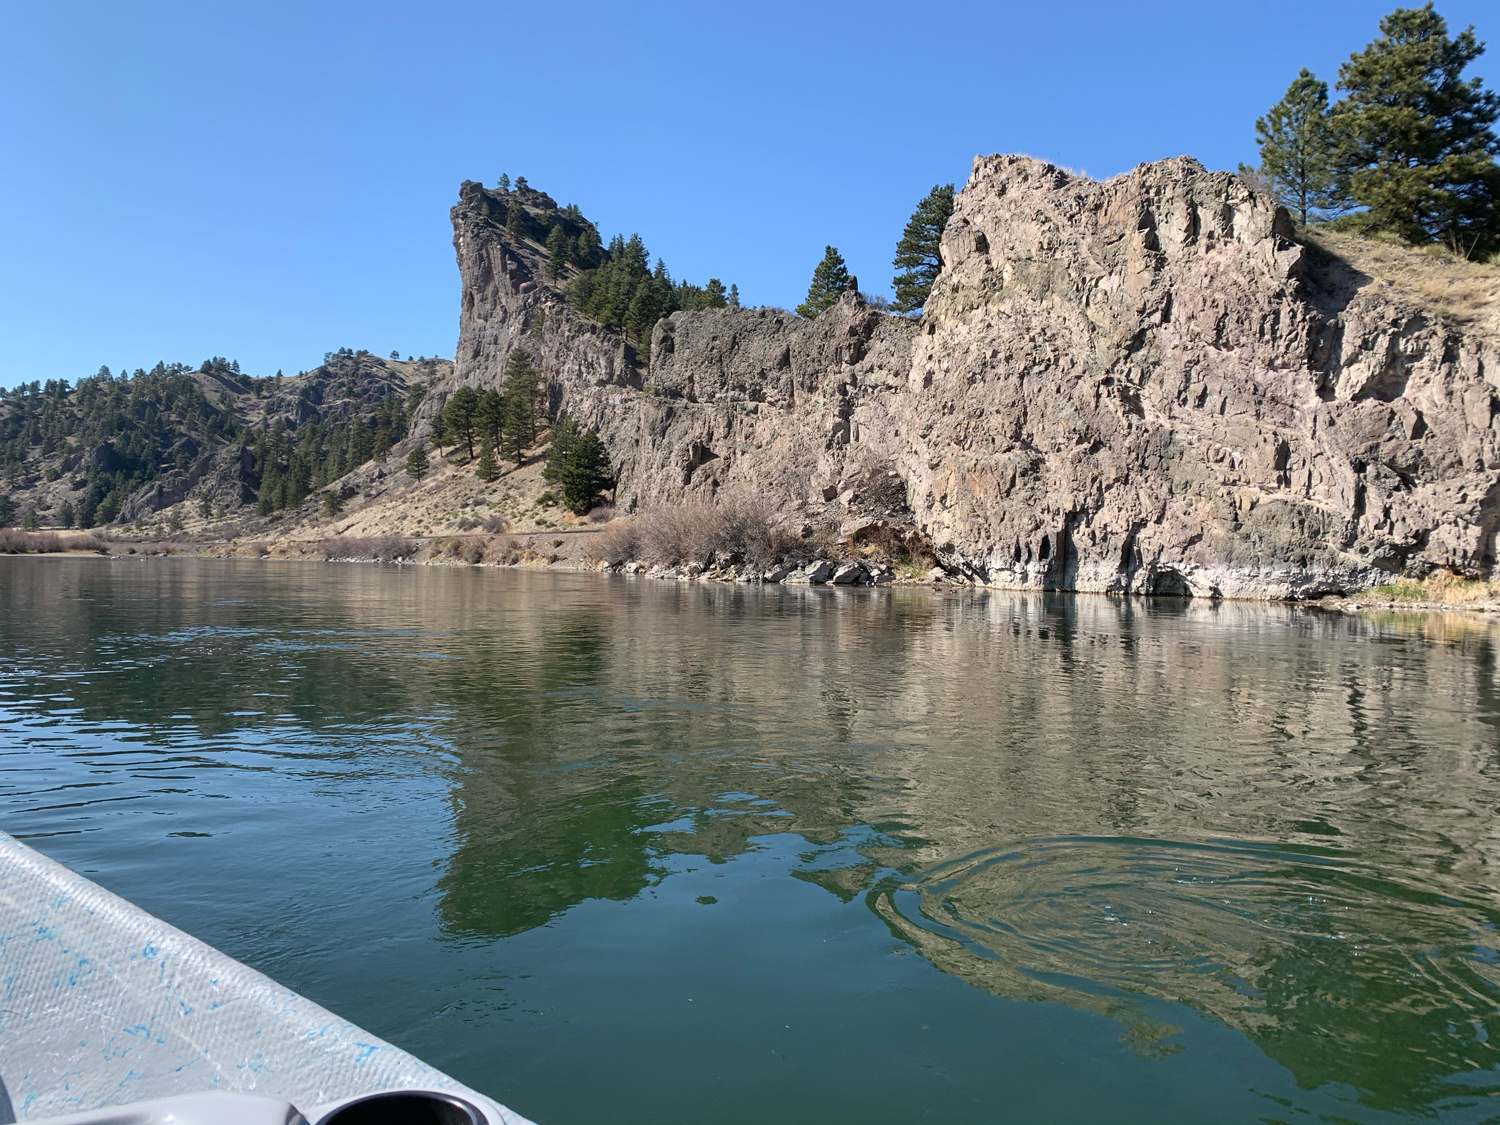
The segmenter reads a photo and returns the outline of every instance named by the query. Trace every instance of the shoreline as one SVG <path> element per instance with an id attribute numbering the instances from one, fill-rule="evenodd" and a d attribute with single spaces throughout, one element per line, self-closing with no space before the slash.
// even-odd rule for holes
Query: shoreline
<path id="1" fill-rule="evenodd" d="M 730 585 L 821 587 L 836 589 L 922 589 L 934 592 L 985 591 L 1169 601 L 1174 603 L 1215 602 L 1296 606 L 1345 613 L 1392 612 L 1421 613 L 1461 613 L 1482 617 L 1500 615 L 1500 599 L 1440 601 L 1382 597 L 1368 593 L 1326 595 L 1316 598 L 1246 598 L 1051 589 L 983 583 L 950 575 L 917 579 L 892 574 L 883 581 L 862 583 L 779 579 L 775 581 L 734 571 L 707 569 L 688 574 L 674 567 L 649 567 L 639 563 L 622 566 L 581 564 L 560 558 L 550 560 L 539 554 L 529 562 L 468 561 L 452 556 L 405 557 L 389 559 L 373 557 L 330 558 L 318 553 L 322 541 L 299 543 L 284 540 L 277 543 L 222 543 L 209 548 L 180 543 L 112 541 L 108 551 L 70 549 L 61 551 L 3 552 L 0 557 L 71 558 L 97 558 L 112 561 L 152 558 L 239 560 L 333 564 L 420 566 L 615 575 L 688 583 L 709 582 Z M 430 546 L 468 537 L 461 535 L 409 537 L 423 552 Z M 590 529 L 558 529 L 548 534 L 575 536 L 592 534 Z M 833 567 L 843 564 L 823 559 Z"/>

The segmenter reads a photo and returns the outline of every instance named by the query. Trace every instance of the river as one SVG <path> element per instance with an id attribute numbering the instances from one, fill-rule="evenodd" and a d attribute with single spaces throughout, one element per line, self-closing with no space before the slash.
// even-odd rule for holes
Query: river
<path id="1" fill-rule="evenodd" d="M 165 559 L 0 558 L 0 826 L 123 896 L 546 1125 L 613 1123 L 1492 1121 L 1500 1110 L 1500 788 L 1496 628 L 1477 616 L 1346 616 L 1298 606 L 963 591 L 757 587 L 489 569 Z"/>

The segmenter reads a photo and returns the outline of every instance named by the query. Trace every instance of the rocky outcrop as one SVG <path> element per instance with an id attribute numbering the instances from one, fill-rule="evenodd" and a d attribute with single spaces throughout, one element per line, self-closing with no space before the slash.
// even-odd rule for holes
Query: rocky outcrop
<path id="1" fill-rule="evenodd" d="M 1489 572 L 1500 511 L 1500 434 L 1493 383 L 1500 378 L 1500 337 L 1491 318 L 1464 325 L 1405 299 L 1335 257 L 1299 243 L 1284 211 L 1230 174 L 1208 172 L 1188 157 L 1158 162 L 1100 184 L 1025 157 L 978 158 L 943 240 L 944 268 L 920 322 L 867 309 L 853 293 L 813 322 L 768 309 L 680 313 L 657 324 L 647 369 L 620 335 L 575 313 L 541 271 L 541 246 L 504 233 L 499 194 L 467 183 L 453 217 L 463 291 L 456 382 L 498 385 L 508 352 L 524 340 L 548 372 L 554 404 L 600 430 L 622 475 L 619 499 L 627 510 L 738 487 L 779 498 L 803 517 L 856 525 L 873 512 L 899 514 L 927 536 L 947 569 L 981 583 L 1031 588 L 1263 597 L 1309 596 L 1367 586 L 1394 572 Z"/>

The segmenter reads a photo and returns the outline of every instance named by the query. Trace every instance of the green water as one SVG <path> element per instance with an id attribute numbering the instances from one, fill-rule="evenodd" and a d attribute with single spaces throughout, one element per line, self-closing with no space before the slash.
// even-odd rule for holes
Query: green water
<path id="1" fill-rule="evenodd" d="M 1477 618 L 1347 618 L 1294 607 L 1111 600 L 998 593 L 757 588 L 486 570 L 204 561 L 0 558 L 0 827 L 544 1124 L 613 1123 L 1484 1121 L 1500 1120 L 1500 799 L 1496 633 Z"/>

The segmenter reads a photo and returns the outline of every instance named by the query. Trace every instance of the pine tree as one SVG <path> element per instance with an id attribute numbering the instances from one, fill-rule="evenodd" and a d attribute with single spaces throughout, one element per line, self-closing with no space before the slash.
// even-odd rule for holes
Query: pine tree
<path id="1" fill-rule="evenodd" d="M 344 502 L 338 490 L 329 490 L 323 494 L 323 502 L 322 507 L 323 515 L 327 518 L 334 518 L 343 512 Z"/>
<path id="2" fill-rule="evenodd" d="M 741 308 L 739 292 L 736 284 L 731 284 L 728 296 L 728 307 L 737 308 Z"/>
<path id="3" fill-rule="evenodd" d="M 1341 66 L 1338 87 L 1347 94 L 1331 111 L 1329 121 L 1336 140 L 1336 161 L 1354 202 L 1368 209 L 1368 226 L 1393 231 L 1413 243 L 1440 240 L 1465 257 L 1500 244 L 1500 143 L 1491 127 L 1500 115 L 1500 96 L 1483 89 L 1480 77 L 1464 81 L 1461 73 L 1485 51 L 1471 27 L 1453 38 L 1430 2 L 1421 8 L 1396 10 L 1380 21 L 1382 36 Z"/>
<path id="4" fill-rule="evenodd" d="M 548 257 L 546 269 L 549 277 L 554 280 L 562 276 L 569 259 L 569 242 L 562 223 L 551 226 L 545 245 Z"/>
<path id="5" fill-rule="evenodd" d="M 443 413 L 444 430 L 455 444 L 462 442 L 471 461 L 474 456 L 474 442 L 476 435 L 479 409 L 482 397 L 474 387 L 466 385 L 457 389 L 445 405 Z"/>
<path id="6" fill-rule="evenodd" d="M 476 414 L 477 426 L 484 440 L 493 447 L 500 445 L 504 416 L 504 406 L 501 394 L 493 387 L 482 393 Z"/>
<path id="7" fill-rule="evenodd" d="M 578 438 L 580 431 L 578 423 L 568 414 L 564 413 L 558 417 L 551 430 L 545 465 L 543 471 L 543 478 L 554 483 L 560 483 L 562 467 Z"/>
<path id="8" fill-rule="evenodd" d="M 797 315 L 811 320 L 834 305 L 848 286 L 849 275 L 846 264 L 836 248 L 830 245 L 825 247 L 825 255 L 815 269 L 806 299 L 796 310 Z"/>
<path id="9" fill-rule="evenodd" d="M 65 529 L 71 529 L 74 525 L 76 518 L 76 511 L 73 503 L 65 498 L 59 506 L 58 511 L 59 525 Z"/>
<path id="10" fill-rule="evenodd" d="M 507 232 L 515 238 L 526 238 L 530 223 L 528 214 L 524 207 L 518 202 L 513 202 L 508 206 L 505 225 Z"/>
<path id="11" fill-rule="evenodd" d="M 601 492 L 614 487 L 614 476 L 608 453 L 596 432 L 590 431 L 580 435 L 574 443 L 561 467 L 560 474 L 564 503 L 574 514 L 583 514 L 599 504 Z"/>
<path id="12" fill-rule="evenodd" d="M 702 308 L 725 308 L 728 304 L 726 291 L 722 282 L 716 278 L 710 278 L 704 288 Z"/>
<path id="13" fill-rule="evenodd" d="M 509 192 L 511 185 L 510 177 L 505 173 L 501 173 L 497 181 L 497 189 L 503 192 Z"/>
<path id="14" fill-rule="evenodd" d="M 592 227 L 585 227 L 578 237 L 572 248 L 573 253 L 572 260 L 580 269 L 590 270 L 599 266 L 602 255 L 602 248 L 597 230 Z"/>
<path id="15" fill-rule="evenodd" d="M 1328 86 L 1304 67 L 1281 100 L 1255 123 L 1260 160 L 1258 168 L 1240 167 L 1241 174 L 1252 173 L 1304 224 L 1339 208 L 1337 181 L 1334 168 L 1333 138 L 1328 125 Z"/>
<path id="16" fill-rule="evenodd" d="M 405 468 L 406 473 L 419 482 L 428 471 L 429 464 L 425 448 L 419 444 L 412 449 L 407 458 Z"/>
<path id="17" fill-rule="evenodd" d="M 0 494 L 0 528 L 8 527 L 13 524 L 19 506 L 9 494 Z"/>
<path id="18" fill-rule="evenodd" d="M 954 210 L 954 184 L 935 185 L 920 202 L 909 220 L 897 245 L 893 265 L 899 271 L 892 282 L 896 298 L 891 307 L 896 311 L 909 314 L 920 310 L 925 304 L 942 265 L 940 246 L 941 237 Z"/>
<path id="19" fill-rule="evenodd" d="M 487 438 L 481 446 L 478 461 L 476 467 L 476 477 L 486 483 L 492 482 L 501 475 L 501 471 L 495 459 L 493 446 Z"/>
<path id="20" fill-rule="evenodd" d="M 542 376 L 525 350 L 517 348 L 511 354 L 507 362 L 503 402 L 502 451 L 519 466 L 524 460 L 524 452 L 535 440 Z"/>

